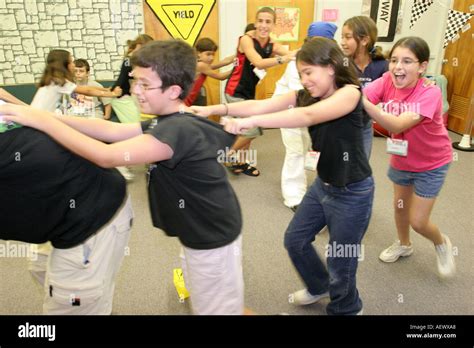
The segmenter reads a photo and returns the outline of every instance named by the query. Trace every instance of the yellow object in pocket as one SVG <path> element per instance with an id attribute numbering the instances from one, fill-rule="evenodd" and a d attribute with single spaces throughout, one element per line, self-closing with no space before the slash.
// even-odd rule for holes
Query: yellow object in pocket
<path id="1" fill-rule="evenodd" d="M 183 301 L 190 296 L 188 291 L 185 286 L 184 278 L 183 273 L 181 268 L 177 268 L 173 270 L 173 282 L 177 291 L 180 301 Z"/>

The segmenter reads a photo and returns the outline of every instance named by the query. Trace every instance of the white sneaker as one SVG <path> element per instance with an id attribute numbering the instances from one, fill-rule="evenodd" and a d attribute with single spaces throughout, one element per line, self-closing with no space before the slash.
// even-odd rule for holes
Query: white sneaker
<path id="1" fill-rule="evenodd" d="M 408 246 L 401 245 L 399 239 L 398 241 L 394 243 L 389 247 L 387 249 L 383 250 L 379 256 L 379 259 L 385 262 L 389 263 L 397 261 L 400 257 L 404 257 L 409 256 L 413 253 L 413 249 L 412 245 Z"/>
<path id="2" fill-rule="evenodd" d="M 297 305 L 306 305 L 318 302 L 320 300 L 323 298 L 329 297 L 329 292 L 326 292 L 322 294 L 318 295 L 311 295 L 308 291 L 307 289 L 302 289 L 291 294 L 290 296 L 293 300 L 292 304 L 293 303 Z"/>
<path id="3" fill-rule="evenodd" d="M 121 167 L 117 167 L 117 169 L 127 181 L 132 181 L 135 177 L 135 176 L 127 167 L 123 166 Z"/>
<path id="4" fill-rule="evenodd" d="M 450 239 L 445 235 L 442 236 L 446 242 L 440 245 L 435 245 L 435 248 L 437 256 L 437 261 L 438 271 L 441 277 L 445 278 L 449 278 L 454 276 L 456 270 L 454 258 L 452 250 L 452 245 Z"/>

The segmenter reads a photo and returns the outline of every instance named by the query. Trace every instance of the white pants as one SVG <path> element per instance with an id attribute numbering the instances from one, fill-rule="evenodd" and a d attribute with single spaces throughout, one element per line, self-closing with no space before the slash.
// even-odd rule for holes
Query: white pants
<path id="1" fill-rule="evenodd" d="M 104 227 L 81 244 L 75 247 L 67 249 L 52 248 L 47 264 L 46 275 L 44 283 L 45 294 L 43 308 L 43 314 L 62 315 L 68 314 L 79 315 L 91 314 L 98 315 L 111 315 L 115 281 L 116 276 L 121 265 L 129 239 L 133 212 L 129 196 L 125 202 L 112 219 Z"/>
<path id="2" fill-rule="evenodd" d="M 242 265 L 242 254 L 241 250 L 242 238 L 240 235 L 235 241 L 223 247 L 206 250 L 200 250 L 188 248 L 183 246 L 181 255 L 183 272 L 185 285 L 190 294 L 191 304 L 193 313 L 197 315 L 242 315 L 244 308 L 244 289 Z"/>
<path id="3" fill-rule="evenodd" d="M 310 147 L 311 140 L 307 128 L 281 128 L 282 141 L 285 146 L 286 152 L 281 177 L 282 194 L 284 199 L 284 204 L 289 207 L 299 205 L 305 195 L 307 187 L 306 176 L 304 166 L 305 156 Z"/>

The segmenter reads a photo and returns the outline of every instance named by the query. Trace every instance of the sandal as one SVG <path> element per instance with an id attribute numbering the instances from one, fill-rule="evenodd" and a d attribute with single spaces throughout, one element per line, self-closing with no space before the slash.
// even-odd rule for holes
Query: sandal
<path id="1" fill-rule="evenodd" d="M 245 163 L 240 164 L 236 163 L 226 163 L 225 166 L 232 174 L 237 175 L 238 175 L 244 172 L 247 168 L 247 164 Z"/>
<path id="2" fill-rule="evenodd" d="M 237 175 L 238 175 L 242 173 L 246 175 L 255 177 L 260 175 L 260 174 L 259 170 L 255 167 L 254 167 L 247 163 L 239 163 L 241 164 L 235 163 L 228 163 L 230 164 L 225 164 L 225 166 L 232 174 Z"/>
<path id="3" fill-rule="evenodd" d="M 251 176 L 256 177 L 260 175 L 260 174 L 259 170 L 255 167 L 254 167 L 249 164 L 244 164 L 246 165 L 246 169 L 242 172 L 245 174 L 249 176 Z"/>

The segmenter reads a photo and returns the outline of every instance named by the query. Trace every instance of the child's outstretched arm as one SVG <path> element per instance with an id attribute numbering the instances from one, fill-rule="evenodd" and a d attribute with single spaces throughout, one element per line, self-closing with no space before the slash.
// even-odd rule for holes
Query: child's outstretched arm
<path id="1" fill-rule="evenodd" d="M 209 65 L 205 63 L 199 62 L 197 66 L 197 71 L 210 77 L 219 80 L 223 80 L 227 79 L 230 75 L 232 71 L 232 70 L 227 71 L 225 72 L 221 72 L 217 70 L 213 70 L 210 65 Z"/>
<path id="2" fill-rule="evenodd" d="M 213 70 L 218 69 L 225 66 L 233 63 L 235 59 L 236 56 L 234 54 L 223 59 L 216 63 L 212 64 L 211 64 L 210 68 Z"/>
<path id="3" fill-rule="evenodd" d="M 51 113 L 29 107 L 10 104 L 5 104 L 0 106 L 0 113 L 4 115 L 4 120 L 19 123 L 43 131 L 69 150 L 101 167 L 108 168 L 119 166 L 149 163 L 169 159 L 173 156 L 173 152 L 169 145 L 161 142 L 152 136 L 147 134 L 141 134 L 130 139 L 112 144 L 105 144 L 99 141 L 89 137 L 79 132 L 60 121 Z"/>
<path id="4" fill-rule="evenodd" d="M 75 90 L 73 90 L 77 93 L 89 96 L 100 97 L 120 97 L 122 93 L 122 89 L 119 87 L 115 87 L 112 91 L 108 89 L 103 87 L 87 86 L 76 86 Z"/>
<path id="5" fill-rule="evenodd" d="M 371 103 L 368 99 L 364 97 L 363 100 L 365 109 L 369 116 L 373 119 L 383 127 L 392 133 L 398 134 L 420 123 L 423 118 L 418 114 L 414 112 L 405 112 L 397 116 L 391 114 L 382 110 L 382 109 Z"/>
<path id="6" fill-rule="evenodd" d="M 255 100 L 248 100 L 235 103 L 226 104 L 218 104 L 204 107 L 200 106 L 190 106 L 187 110 L 192 113 L 194 113 L 199 116 L 207 117 L 213 115 L 223 116 L 246 117 L 279 111 L 294 107 L 296 102 L 296 96 L 295 92 L 290 92 L 288 93 L 271 99 Z"/>
<path id="7" fill-rule="evenodd" d="M 329 121 L 339 118 L 348 114 L 355 109 L 360 99 L 360 91 L 352 86 L 346 86 L 337 90 L 334 94 L 327 98 L 306 107 L 291 107 L 287 110 L 247 118 L 240 120 L 231 120 L 225 125 L 225 129 L 230 132 L 236 134 L 241 133 L 247 129 L 255 127 L 272 128 L 293 128 L 304 127 Z M 296 95 L 292 92 L 288 93 Z"/>
<path id="8" fill-rule="evenodd" d="M 254 66 L 259 69 L 264 69 L 272 67 L 277 65 L 287 63 L 295 57 L 295 52 L 293 51 L 289 52 L 285 49 L 281 47 L 281 49 L 275 49 L 275 45 L 273 53 L 279 54 L 283 53 L 285 54 L 278 57 L 262 58 L 260 54 L 255 50 L 253 41 L 248 35 L 244 35 L 241 40 L 241 46 L 242 50 L 247 58 L 252 64 Z"/>

